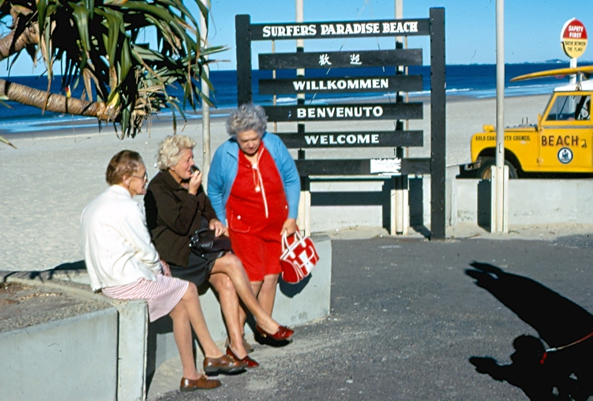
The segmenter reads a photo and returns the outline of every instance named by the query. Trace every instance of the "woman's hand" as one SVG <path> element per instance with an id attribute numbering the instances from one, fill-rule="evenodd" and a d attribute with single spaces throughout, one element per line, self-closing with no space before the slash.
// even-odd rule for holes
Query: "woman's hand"
<path id="1" fill-rule="evenodd" d="M 209 227 L 210 229 L 215 231 L 215 236 L 220 236 L 224 234 L 226 234 L 227 228 L 217 219 L 211 219 L 209 223 Z"/>
<path id="2" fill-rule="evenodd" d="M 280 234 L 283 235 L 286 231 L 286 235 L 289 236 L 295 233 L 297 229 L 296 219 L 290 218 L 288 218 L 284 223 Z"/>
<path id="3" fill-rule="evenodd" d="M 193 173 L 192 174 L 188 184 L 189 185 L 188 192 L 193 195 L 196 195 L 201 184 L 203 175 L 201 171 L 198 170 Z"/>

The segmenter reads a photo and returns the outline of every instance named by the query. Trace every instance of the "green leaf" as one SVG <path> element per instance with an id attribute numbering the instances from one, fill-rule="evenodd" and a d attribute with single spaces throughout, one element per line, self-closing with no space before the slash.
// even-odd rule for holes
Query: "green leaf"
<path id="1" fill-rule="evenodd" d="M 85 0 L 85 6 L 88 11 L 89 9 L 89 18 L 92 19 L 94 18 L 95 2 L 94 0 Z"/>
<path id="2" fill-rule="evenodd" d="M 87 56 L 91 48 L 91 45 L 89 35 L 89 10 L 84 7 L 83 5 L 70 3 L 72 7 L 73 11 L 72 15 L 76 21 L 79 35 L 80 37 L 80 45 L 82 46 L 83 52 L 81 55 L 82 59 L 81 64 L 81 68 L 84 68 L 86 64 Z"/>
<path id="3" fill-rule="evenodd" d="M 38 20 L 39 32 L 43 31 L 46 21 L 47 9 L 48 3 L 47 5 L 47 0 L 38 0 L 37 5 L 38 16 Z"/>
<path id="4" fill-rule="evenodd" d="M 38 12 L 30 22 L 39 24 L 40 43 L 30 44 L 27 48 L 35 59 L 40 58 L 47 68 L 46 74 L 50 80 L 53 73 L 52 66 L 59 61 L 62 68 L 63 84 L 78 85 L 84 83 L 83 97 L 107 101 L 110 107 L 114 109 L 117 126 L 122 137 L 136 135 L 146 117 L 164 108 L 170 108 L 174 113 L 174 127 L 179 116 L 186 118 L 182 108 L 187 104 L 195 108 L 202 102 L 213 103 L 203 95 L 197 80 L 205 78 L 204 84 L 214 90 L 211 82 L 205 74 L 203 66 L 216 61 L 208 59 L 211 55 L 226 50 L 222 45 L 205 48 L 201 39 L 199 14 L 192 15 L 188 7 L 188 0 L 16 0 L 10 1 L 0 0 L 0 20 L 10 18 L 10 12 L 23 8 Z M 209 2 L 204 4 L 202 0 L 193 0 L 207 22 Z M 173 84 L 183 89 L 179 99 L 169 96 L 168 91 Z M 156 34 L 156 42 L 140 43 L 147 37 L 146 32 Z M 11 56 L 12 63 L 19 57 L 20 51 Z M 21 33 L 27 26 L 20 26 Z"/>
<path id="5" fill-rule="evenodd" d="M 5 137 L 0 136 L 0 142 L 2 142 L 14 148 L 15 149 L 17 149 L 16 146 L 14 146 L 11 142 L 4 138 Z"/>

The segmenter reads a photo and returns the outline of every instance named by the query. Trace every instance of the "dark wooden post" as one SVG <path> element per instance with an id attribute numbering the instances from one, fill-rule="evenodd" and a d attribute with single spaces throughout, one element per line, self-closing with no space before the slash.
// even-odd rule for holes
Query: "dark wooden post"
<path id="1" fill-rule="evenodd" d="M 445 230 L 445 191 L 446 179 L 445 175 L 446 165 L 446 129 L 445 56 L 445 31 L 444 8 L 431 8 L 430 12 L 431 70 L 431 239 L 445 239 L 446 235 Z"/>
<path id="2" fill-rule="evenodd" d="M 252 71 L 251 54 L 250 15 L 236 15 L 235 21 L 236 25 L 236 49 L 237 75 L 238 105 L 251 102 L 252 100 L 252 86 L 251 75 Z"/>

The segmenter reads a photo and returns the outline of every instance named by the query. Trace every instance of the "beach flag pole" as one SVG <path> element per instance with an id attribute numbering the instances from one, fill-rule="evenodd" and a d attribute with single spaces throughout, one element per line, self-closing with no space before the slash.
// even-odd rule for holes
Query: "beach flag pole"
<path id="1" fill-rule="evenodd" d="M 306 236 L 311 235 L 311 195 L 309 183 L 309 176 L 301 178 L 306 181 L 301 183 L 302 187 L 301 187 L 298 218 L 297 223 Z M 304 23 L 304 0 L 295 0 L 295 23 Z M 299 53 L 304 52 L 304 39 L 296 39 L 296 52 Z M 301 105 L 305 104 L 305 93 L 297 93 L 297 104 Z M 302 123 L 297 123 L 297 131 L 300 135 L 305 133 L 305 125 Z M 304 77 L 305 73 L 305 69 L 301 68 L 297 68 L 296 73 L 297 77 Z M 299 148 L 297 159 L 305 159 L 305 150 Z"/>
<path id="2" fill-rule="evenodd" d="M 491 217 L 491 232 L 499 232 L 508 233 L 508 191 L 504 190 L 508 188 L 508 166 L 505 170 L 504 121 L 504 94 L 505 74 L 504 70 L 505 66 L 504 61 L 504 0 L 496 0 L 496 123 L 496 138 L 497 142 L 496 153 L 496 165 L 492 167 L 493 171 L 491 182 L 492 188 L 492 192 L 496 195 L 492 197 Z"/>
<path id="3" fill-rule="evenodd" d="M 202 131 L 203 153 L 203 158 L 202 169 L 203 173 L 202 184 L 205 192 L 207 190 L 207 179 L 210 166 L 211 158 L 210 122 L 210 105 L 206 102 L 202 102 Z M 206 48 L 208 44 L 207 40 L 208 30 L 208 23 L 201 12 L 200 14 L 200 38 L 204 44 L 204 48 Z M 201 80 L 201 89 L 205 97 L 210 97 L 209 87 L 208 84 L 203 77 Z M 209 78 L 209 68 L 207 63 L 204 63 L 203 67 L 206 78 Z M 208 0 L 201 0 L 205 7 L 208 7 Z M 209 56 L 205 56 L 206 60 Z"/>

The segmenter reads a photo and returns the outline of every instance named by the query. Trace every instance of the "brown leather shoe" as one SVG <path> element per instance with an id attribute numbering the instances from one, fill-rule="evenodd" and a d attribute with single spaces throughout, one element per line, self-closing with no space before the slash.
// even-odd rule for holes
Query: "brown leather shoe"
<path id="1" fill-rule="evenodd" d="M 204 358 L 203 365 L 204 370 L 207 375 L 228 374 L 232 374 L 239 373 L 245 370 L 247 366 L 246 362 L 237 361 L 226 355 L 224 355 L 218 358 L 212 358 L 208 357 Z"/>
<path id="2" fill-rule="evenodd" d="M 194 391 L 200 389 L 213 389 L 221 386 L 221 381 L 214 379 L 215 380 L 210 380 L 203 376 L 196 380 L 192 380 L 188 379 L 182 377 L 180 384 L 180 392 L 189 392 Z"/>

